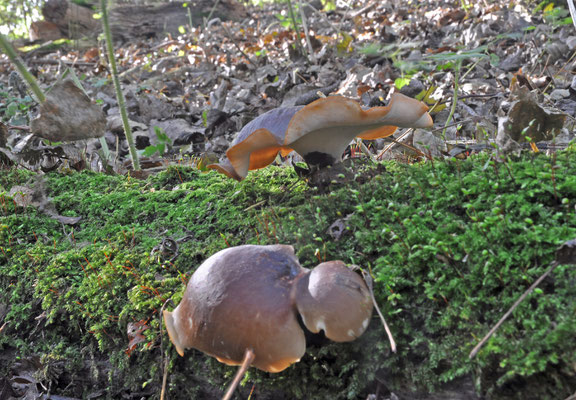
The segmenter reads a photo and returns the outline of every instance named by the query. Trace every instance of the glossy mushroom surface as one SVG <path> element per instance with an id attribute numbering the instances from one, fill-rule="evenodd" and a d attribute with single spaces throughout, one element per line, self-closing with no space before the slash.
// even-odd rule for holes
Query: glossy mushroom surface
<path id="1" fill-rule="evenodd" d="M 319 99 L 303 107 L 278 108 L 261 115 L 245 126 L 239 133 L 226 154 L 226 159 L 219 163 L 209 165 L 208 168 L 215 169 L 239 181 L 246 177 L 249 170 L 262 168 L 272 163 L 279 153 L 285 155 L 294 150 L 310 164 L 315 164 L 321 167 L 340 161 L 346 146 L 356 137 L 364 139 L 376 139 L 392 135 L 398 127 L 415 128 L 426 128 L 432 126 L 432 120 L 427 111 L 428 107 L 422 102 L 394 92 L 388 105 L 384 107 L 375 107 L 365 110 L 354 100 L 339 96 L 333 96 Z"/>
<path id="2" fill-rule="evenodd" d="M 301 267 L 292 247 L 287 245 L 273 245 L 267 246 L 245 245 L 222 250 L 206 260 L 191 277 L 181 302 L 172 312 L 164 311 L 165 323 L 171 340 L 181 356 L 186 348 L 195 348 L 229 365 L 241 365 L 247 350 L 252 350 L 255 356 L 251 365 L 267 372 L 279 372 L 296 362 L 304 355 L 306 347 L 305 334 L 297 319 L 297 312 L 301 315 L 303 323 L 311 331 L 316 333 L 323 330 L 328 338 L 337 341 L 351 341 L 361 335 L 368 326 L 372 310 L 368 289 L 360 277 L 339 261 L 323 263 L 311 271 Z"/>
<path id="3" fill-rule="evenodd" d="M 256 356 L 252 365 L 264 371 L 279 372 L 300 359 L 305 353 L 305 341 L 304 334 L 297 321 L 290 297 L 292 282 L 298 275 L 305 272 L 294 255 L 292 247 L 283 245 L 261 246 L 246 245 L 223 250 L 212 256 L 201 265 L 190 279 L 182 301 L 172 313 L 165 311 L 164 315 L 169 335 L 179 354 L 183 356 L 183 349 L 195 348 L 229 365 L 240 365 L 247 348 L 252 348 Z"/>
<path id="4" fill-rule="evenodd" d="M 337 342 L 345 342 L 355 340 L 363 334 L 369 324 L 373 309 L 373 305 L 368 288 L 362 278 L 356 273 L 351 270 L 341 261 L 330 261 L 318 265 L 309 273 L 298 280 L 293 296 L 295 304 L 307 329 L 314 333 L 324 332 L 327 338 Z"/>

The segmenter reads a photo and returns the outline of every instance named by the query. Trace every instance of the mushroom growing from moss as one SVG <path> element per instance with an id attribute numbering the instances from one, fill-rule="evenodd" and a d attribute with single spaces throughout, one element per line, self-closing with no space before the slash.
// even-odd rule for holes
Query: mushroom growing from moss
<path id="1" fill-rule="evenodd" d="M 432 126 L 432 120 L 427 111 L 428 107 L 422 102 L 394 92 L 388 105 L 384 107 L 375 107 L 365 110 L 354 100 L 339 96 L 333 96 L 319 99 L 305 106 L 301 106 L 273 109 L 261 115 L 246 125 L 238 134 L 226 154 L 226 159 L 217 164 L 208 165 L 208 168 L 215 169 L 239 181 L 246 177 L 249 170 L 262 168 L 272 163 L 279 153 L 285 156 L 294 150 L 310 165 L 322 167 L 338 162 L 350 142 L 356 137 L 369 140 L 387 137 L 393 134 L 398 127 L 409 128 L 426 128 Z"/>
<path id="2" fill-rule="evenodd" d="M 182 356 L 185 349 L 195 348 L 229 365 L 241 365 L 249 357 L 248 364 L 264 371 L 276 373 L 299 361 L 306 349 L 305 332 L 298 319 L 299 314 L 303 325 L 313 333 L 324 332 L 327 338 L 339 342 L 351 341 L 362 335 L 368 326 L 372 314 L 373 306 L 369 291 L 362 278 L 339 261 L 324 262 L 311 270 L 301 267 L 290 245 L 244 245 L 223 250 L 209 257 L 192 275 L 180 304 L 172 312 L 164 310 L 163 314 L 168 334 L 178 353 Z"/>

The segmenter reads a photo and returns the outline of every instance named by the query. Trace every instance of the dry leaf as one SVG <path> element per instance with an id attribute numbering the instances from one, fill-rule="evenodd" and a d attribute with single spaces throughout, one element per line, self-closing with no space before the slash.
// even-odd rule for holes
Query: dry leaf
<path id="1" fill-rule="evenodd" d="M 39 116 L 31 122 L 31 130 L 35 135 L 54 142 L 78 140 L 100 137 L 104 135 L 106 126 L 106 119 L 102 109 L 99 105 L 92 103 L 88 96 L 69 79 L 56 84 L 46 96 L 46 101 L 41 104 Z"/>

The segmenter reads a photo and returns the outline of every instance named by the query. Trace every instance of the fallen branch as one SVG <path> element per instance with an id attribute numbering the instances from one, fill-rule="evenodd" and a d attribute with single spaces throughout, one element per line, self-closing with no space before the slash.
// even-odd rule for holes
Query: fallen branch
<path id="1" fill-rule="evenodd" d="M 483 346 L 503 323 L 512 313 L 518 306 L 539 284 L 548 275 L 559 265 L 572 264 L 576 264 L 576 238 L 563 244 L 557 251 L 556 258 L 548 269 L 528 288 L 498 322 L 474 348 L 469 355 L 470 360 L 475 357 L 475 356 Z"/>

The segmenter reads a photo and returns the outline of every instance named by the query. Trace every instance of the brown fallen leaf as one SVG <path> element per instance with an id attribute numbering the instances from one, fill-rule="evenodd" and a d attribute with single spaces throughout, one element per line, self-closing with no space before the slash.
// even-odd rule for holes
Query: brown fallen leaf
<path id="1" fill-rule="evenodd" d="M 125 351 L 128 356 L 130 356 L 131 352 L 135 349 L 138 344 L 146 341 L 146 337 L 142 333 L 146 330 L 150 328 L 150 326 L 146 324 L 147 320 L 140 320 L 142 321 L 128 323 L 127 332 L 129 340 L 128 349 Z"/>
<path id="2" fill-rule="evenodd" d="M 30 206 L 35 208 L 46 215 L 66 225 L 76 225 L 83 217 L 69 217 L 60 215 L 46 193 L 45 182 L 42 178 L 38 178 L 34 183 L 28 186 L 22 186 L 18 185 L 14 186 L 10 189 L 9 194 L 17 205 L 24 208 Z"/>
<path id="3" fill-rule="evenodd" d="M 46 100 L 40 105 L 39 116 L 31 121 L 31 130 L 37 136 L 55 142 L 79 140 L 100 137 L 105 134 L 106 120 L 103 110 L 99 105 L 93 103 L 87 95 L 70 80 L 65 80 L 54 85 L 46 96 Z"/>
<path id="4" fill-rule="evenodd" d="M 552 140 L 554 136 L 560 132 L 566 119 L 566 114 L 540 105 L 535 94 L 525 87 L 517 87 L 513 92 L 515 99 L 510 105 L 510 109 L 507 116 L 500 119 L 497 141 L 498 144 L 502 143 L 508 138 L 518 143 L 525 142 L 537 142 L 547 140 Z"/>

